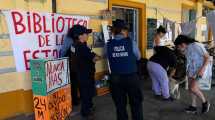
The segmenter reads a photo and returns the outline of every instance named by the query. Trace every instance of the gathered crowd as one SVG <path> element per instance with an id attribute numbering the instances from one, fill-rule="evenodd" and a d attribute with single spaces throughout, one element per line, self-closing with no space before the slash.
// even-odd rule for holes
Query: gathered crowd
<path id="1" fill-rule="evenodd" d="M 111 38 L 105 45 L 104 50 L 105 52 L 103 56 L 98 55 L 92 51 L 92 49 L 88 47 L 87 43 L 88 37 L 92 30 L 80 25 L 75 25 L 69 30 L 62 48 L 61 57 L 69 57 L 70 63 L 70 70 L 72 94 L 72 99 L 73 105 L 77 105 L 81 104 L 81 115 L 83 120 L 93 120 L 95 107 L 93 103 L 93 99 L 96 94 L 95 82 L 94 78 L 96 70 L 95 67 L 96 62 L 104 58 L 108 60 L 110 79 L 110 90 L 116 109 L 117 120 L 128 120 L 127 104 L 129 103 L 131 110 L 132 120 L 143 120 L 143 104 L 142 106 L 143 99 L 140 82 L 140 78 L 138 73 L 139 64 L 137 64 L 142 58 L 137 44 L 129 34 L 129 29 L 127 24 L 124 20 L 116 19 L 111 27 Z M 207 113 L 210 107 L 210 102 L 204 95 L 200 89 L 198 81 L 204 76 L 210 57 L 203 45 L 196 40 L 186 35 L 179 35 L 174 42 L 174 48 L 168 47 L 161 44 L 161 39 L 165 36 L 166 32 L 164 27 L 160 26 L 156 31 L 154 38 L 154 46 L 153 55 L 147 60 L 146 67 L 141 69 L 147 72 L 152 82 L 152 88 L 155 98 L 166 102 L 170 102 L 176 99 L 171 93 L 170 83 L 179 70 L 177 66 L 183 67 L 178 62 L 178 54 L 184 57 L 184 70 L 181 71 L 188 79 L 189 90 L 192 100 L 190 105 L 185 110 L 184 112 L 196 114 L 197 112 L 197 99 L 201 100 L 202 104 L 202 114 Z M 80 97 L 79 99 L 78 91 L 80 91 Z"/>

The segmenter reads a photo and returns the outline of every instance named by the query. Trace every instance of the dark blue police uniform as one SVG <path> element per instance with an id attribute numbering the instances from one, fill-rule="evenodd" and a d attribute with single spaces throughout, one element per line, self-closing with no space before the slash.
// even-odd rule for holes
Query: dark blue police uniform
<path id="1" fill-rule="evenodd" d="M 80 101 L 78 96 L 79 84 L 78 80 L 77 79 L 77 70 L 76 72 L 77 67 L 75 53 L 74 42 L 72 38 L 70 37 L 72 36 L 68 36 L 68 33 L 65 39 L 64 38 L 64 43 L 61 50 L 61 57 L 69 57 L 69 61 L 70 73 L 71 89 L 72 101 L 72 103 L 74 106 L 79 105 L 79 101 Z"/>
<path id="2" fill-rule="evenodd" d="M 75 46 L 75 54 L 77 61 L 76 60 L 78 68 L 77 66 L 78 79 L 80 84 L 80 88 L 81 106 L 81 112 L 82 116 L 88 116 L 91 112 L 93 105 L 93 97 L 95 96 L 96 92 L 94 77 L 95 71 L 95 64 L 93 60 L 95 56 L 95 53 L 91 52 L 90 48 L 88 48 L 87 43 L 77 43 Z"/>
<path id="3" fill-rule="evenodd" d="M 109 62 L 111 73 L 111 87 L 110 85 L 112 95 L 117 111 L 117 120 L 128 120 L 127 107 L 127 98 L 129 98 L 129 103 L 131 108 L 132 116 L 133 120 L 143 120 L 142 98 L 142 95 L 137 74 L 137 58 L 133 50 L 133 43 L 131 39 L 129 38 L 121 38 L 120 40 L 118 39 L 114 39 L 110 40 L 107 44 L 107 55 Z"/>

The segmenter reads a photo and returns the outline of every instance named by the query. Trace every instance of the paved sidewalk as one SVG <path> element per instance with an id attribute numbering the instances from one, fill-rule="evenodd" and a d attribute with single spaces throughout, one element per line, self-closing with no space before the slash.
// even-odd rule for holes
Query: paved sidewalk
<path id="1" fill-rule="evenodd" d="M 143 91 L 145 98 L 143 106 L 144 108 L 144 116 L 145 120 L 215 120 L 215 107 L 214 109 L 215 101 L 215 91 L 214 87 L 210 92 L 205 92 L 210 99 L 211 103 L 212 103 L 211 110 L 210 112 L 204 115 L 198 114 L 200 115 L 189 115 L 187 114 L 183 111 L 185 107 L 189 104 L 190 99 L 186 90 L 182 89 L 181 90 L 182 97 L 181 100 L 172 102 L 165 102 L 157 100 L 155 100 L 152 94 L 150 87 L 150 82 L 144 82 L 143 85 Z M 113 103 L 110 95 L 106 95 L 108 96 L 96 97 L 95 101 L 96 109 L 96 120 L 115 120 L 116 116 L 115 113 L 114 105 Z M 33 116 L 27 118 L 22 116 L 20 118 L 8 119 L 11 120 L 33 120 Z M 80 115 L 78 114 L 75 116 L 71 117 L 71 120 L 80 120 Z M 77 112 L 79 108 L 74 108 L 76 109 L 75 111 Z"/>
<path id="2" fill-rule="evenodd" d="M 183 90 L 181 91 L 183 95 L 181 100 L 173 102 L 165 102 L 157 100 L 155 100 L 152 94 L 151 89 L 150 91 L 148 87 L 148 90 L 144 89 L 145 98 L 143 106 L 144 108 L 144 116 L 145 120 L 215 120 L 215 110 L 214 106 L 215 102 L 215 89 L 211 90 L 211 92 L 206 92 L 208 97 L 209 97 L 212 104 L 210 112 L 204 115 L 199 114 L 197 115 L 189 115 L 184 112 L 184 108 L 188 105 L 190 100 L 188 94 L 186 90 Z M 96 107 L 97 105 L 96 114 L 96 120 L 115 120 L 115 111 L 113 103 L 110 96 L 109 95 L 107 96 L 101 97 L 97 97 L 96 100 Z M 75 116 L 77 117 L 72 117 L 72 119 L 70 120 L 80 120 L 80 116 Z M 201 110 L 201 108 L 198 109 Z"/>

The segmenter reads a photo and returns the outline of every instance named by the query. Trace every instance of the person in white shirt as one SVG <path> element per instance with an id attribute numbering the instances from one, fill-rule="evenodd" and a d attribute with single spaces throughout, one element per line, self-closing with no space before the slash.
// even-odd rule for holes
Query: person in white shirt
<path id="1" fill-rule="evenodd" d="M 161 41 L 161 40 L 165 35 L 167 33 L 166 29 L 162 26 L 159 26 L 159 28 L 157 28 L 156 33 L 154 37 L 154 47 L 159 46 L 164 46 Z"/>

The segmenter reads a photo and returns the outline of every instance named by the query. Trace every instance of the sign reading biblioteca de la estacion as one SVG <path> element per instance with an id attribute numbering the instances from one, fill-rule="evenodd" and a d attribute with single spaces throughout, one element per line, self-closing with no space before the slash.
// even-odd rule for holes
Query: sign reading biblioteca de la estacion
<path id="1" fill-rule="evenodd" d="M 71 28 L 73 25 L 78 24 L 83 25 L 87 27 L 89 23 L 89 17 L 83 16 L 76 16 L 64 15 L 52 13 L 43 13 L 35 12 L 12 10 L 5 10 L 3 12 L 6 17 L 6 19 L 10 35 L 10 38 L 12 42 L 14 57 L 15 55 L 15 60 L 17 72 L 23 72 L 27 70 L 29 70 L 29 61 L 30 59 L 47 58 L 53 59 L 54 58 L 58 58 L 60 55 L 60 49 L 63 43 L 64 38 L 69 28 Z"/>

